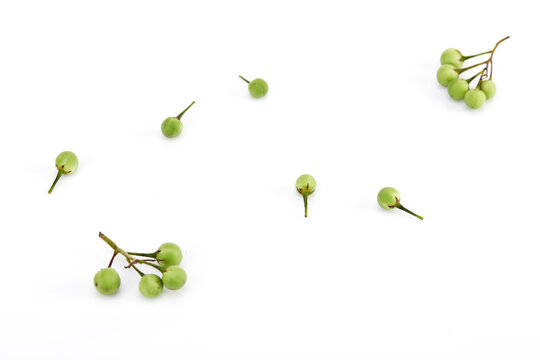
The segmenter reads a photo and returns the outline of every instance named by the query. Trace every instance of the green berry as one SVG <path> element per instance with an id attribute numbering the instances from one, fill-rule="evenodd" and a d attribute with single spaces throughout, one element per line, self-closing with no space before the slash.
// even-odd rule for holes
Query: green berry
<path id="1" fill-rule="evenodd" d="M 491 80 L 482 80 L 480 84 L 480 88 L 485 94 L 486 95 L 486 99 L 489 99 L 493 97 L 494 96 L 496 92 L 496 88 L 495 83 Z"/>
<path id="2" fill-rule="evenodd" d="M 174 117 L 168 117 L 162 122 L 161 127 L 162 134 L 169 138 L 173 138 L 179 136 L 183 129 L 183 125 L 182 123 L 178 118 Z"/>
<path id="3" fill-rule="evenodd" d="M 299 177 L 296 182 L 296 188 L 299 193 L 303 196 L 304 202 L 305 213 L 305 217 L 307 217 L 307 200 L 308 196 L 312 194 L 315 191 L 316 187 L 316 181 L 311 175 L 305 174 Z"/>
<path id="4" fill-rule="evenodd" d="M 161 266 L 166 268 L 172 265 L 177 265 L 181 263 L 182 257 L 182 253 L 180 248 L 176 244 L 168 242 L 170 243 L 165 243 L 160 246 L 156 255 L 156 258 Z"/>
<path id="5" fill-rule="evenodd" d="M 180 135 L 183 129 L 183 125 L 180 119 L 183 115 L 195 102 L 192 102 L 188 107 L 181 112 L 178 116 L 174 117 L 169 117 L 164 120 L 161 125 L 161 130 L 164 136 L 169 137 L 167 138 L 172 138 L 176 137 Z"/>
<path id="6" fill-rule="evenodd" d="M 486 94 L 478 88 L 474 88 L 476 89 L 469 90 L 466 94 L 464 98 L 466 104 L 469 108 L 474 109 L 479 109 L 484 103 L 486 99 Z"/>
<path id="7" fill-rule="evenodd" d="M 460 51 L 454 48 L 449 48 L 443 52 L 440 59 L 442 65 L 447 64 L 455 66 L 457 68 L 461 68 L 463 64 L 464 60 L 463 56 Z"/>
<path id="8" fill-rule="evenodd" d="M 469 89 L 469 84 L 466 80 L 460 79 L 453 79 L 448 85 L 448 92 L 451 97 L 455 100 L 462 100 Z"/>
<path id="9" fill-rule="evenodd" d="M 445 64 L 440 67 L 437 72 L 437 78 L 439 83 L 444 86 L 448 86 L 449 83 L 453 80 L 458 78 L 459 74 L 458 70 L 455 66 L 447 64 Z"/>
<path id="10" fill-rule="evenodd" d="M 171 290 L 177 290 L 183 287 L 187 279 L 187 276 L 184 270 L 180 267 L 176 265 L 173 265 L 166 268 L 163 272 L 163 285 Z"/>
<path id="11" fill-rule="evenodd" d="M 402 206 L 400 202 L 400 195 L 396 188 L 389 187 L 385 187 L 380 190 L 377 196 L 377 200 L 379 204 L 382 208 L 387 210 L 397 208 L 410 214 L 422 220 L 423 220 L 423 217 L 416 214 Z"/>
<path id="12" fill-rule="evenodd" d="M 148 298 L 152 298 L 156 297 L 162 293 L 163 287 L 163 283 L 160 277 L 154 274 L 146 274 L 142 276 L 139 284 L 139 290 L 142 295 Z"/>
<path id="13" fill-rule="evenodd" d="M 99 271 L 95 274 L 94 280 L 94 284 L 98 292 L 105 295 L 111 295 L 116 293 L 120 286 L 121 281 L 119 276 L 117 272 L 112 268 L 106 268 Z"/>
<path id="14" fill-rule="evenodd" d="M 70 174 L 74 172 L 78 169 L 78 161 L 77 157 L 73 152 L 69 151 L 64 151 L 57 156 L 55 163 L 56 167 L 58 171 L 55 179 L 48 192 L 50 194 L 53 190 L 56 184 L 60 178 L 63 174 Z"/>
<path id="15" fill-rule="evenodd" d="M 241 76 L 239 77 L 241 78 L 249 84 L 248 89 L 252 97 L 257 98 L 261 98 L 265 96 L 267 94 L 268 90 L 268 85 L 266 81 L 262 79 L 258 78 L 251 81 L 246 80 L 246 79 Z"/>

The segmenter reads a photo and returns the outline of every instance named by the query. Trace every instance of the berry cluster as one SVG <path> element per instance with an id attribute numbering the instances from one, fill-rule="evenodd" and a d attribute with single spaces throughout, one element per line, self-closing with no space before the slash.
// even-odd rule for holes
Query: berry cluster
<path id="1" fill-rule="evenodd" d="M 496 87 L 492 79 L 493 73 L 493 56 L 496 49 L 500 43 L 509 38 L 509 35 L 496 43 L 495 47 L 491 50 L 474 55 L 464 56 L 458 49 L 450 48 L 444 51 L 441 56 L 441 62 L 442 66 L 437 70 L 437 79 L 440 84 L 448 87 L 448 92 L 451 97 L 456 100 L 465 100 L 466 105 L 472 109 L 477 109 L 481 107 L 487 99 L 491 98 L 495 95 Z M 488 59 L 479 63 L 463 68 L 464 62 L 475 57 L 490 54 Z M 460 74 L 481 65 L 485 65 L 483 69 L 468 79 L 463 79 L 459 78 Z M 476 77 L 479 77 L 476 87 L 471 89 L 470 84 Z"/>
<path id="2" fill-rule="evenodd" d="M 120 254 L 124 256 L 129 264 L 124 268 L 133 268 L 141 277 L 139 284 L 139 290 L 142 295 L 148 298 L 154 298 L 161 294 L 164 286 L 171 290 L 177 290 L 183 287 L 187 278 L 185 271 L 179 265 L 182 259 L 182 253 L 180 248 L 174 243 L 164 243 L 154 253 L 145 253 L 127 252 L 118 247 L 115 243 L 103 234 L 99 232 L 99 237 L 105 241 L 114 251 L 113 255 L 109 263 L 108 267 L 97 272 L 94 278 L 94 284 L 98 292 L 102 294 L 109 295 L 115 294 L 118 290 L 121 282 L 118 273 L 111 267 L 116 256 Z M 137 268 L 136 264 L 142 264 L 150 266 L 158 270 L 162 273 L 162 277 L 154 274 L 145 274 Z"/>

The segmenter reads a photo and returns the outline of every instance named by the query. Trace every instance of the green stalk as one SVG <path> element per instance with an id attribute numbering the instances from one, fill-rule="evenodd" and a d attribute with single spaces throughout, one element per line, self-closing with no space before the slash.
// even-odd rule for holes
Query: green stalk
<path id="1" fill-rule="evenodd" d="M 489 50 L 491 51 L 488 51 L 481 53 L 473 55 L 467 56 L 463 56 L 463 60 L 466 60 L 479 56 L 491 53 L 493 52 L 493 50 Z"/>
<path id="2" fill-rule="evenodd" d="M 53 190 L 61 176 L 64 174 L 63 169 L 59 169 L 56 177 L 53 183 L 48 192 L 50 194 Z"/>
<path id="3" fill-rule="evenodd" d="M 412 215 L 420 219 L 421 220 L 423 220 L 423 217 L 416 214 L 406 208 L 399 203 L 395 206 L 395 207 Z"/>
<path id="4" fill-rule="evenodd" d="M 240 75 L 239 76 L 239 77 L 249 84 L 251 82 L 249 81 Z"/>
<path id="5" fill-rule="evenodd" d="M 158 251 L 157 251 L 153 253 L 142 253 L 132 252 L 128 252 L 129 255 L 141 256 L 145 257 L 156 258 Z"/>
<path id="6" fill-rule="evenodd" d="M 302 193 L 302 194 L 304 202 L 305 213 L 305 217 L 309 216 L 308 215 L 308 197 L 309 195 L 307 191 L 305 192 Z"/>
<path id="7" fill-rule="evenodd" d="M 196 102 L 194 100 L 191 104 L 178 115 L 177 118 L 178 119 L 180 120 L 181 116 Z"/>

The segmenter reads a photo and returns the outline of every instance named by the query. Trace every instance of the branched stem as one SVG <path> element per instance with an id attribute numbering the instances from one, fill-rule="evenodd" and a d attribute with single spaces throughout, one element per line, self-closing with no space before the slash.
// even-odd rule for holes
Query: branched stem
<path id="1" fill-rule="evenodd" d="M 120 248 L 110 239 L 102 233 L 100 231 L 99 236 L 99 237 L 105 241 L 115 252 L 120 254 L 124 256 L 128 262 L 129 263 L 133 263 L 136 259 L 131 256 L 126 252 Z"/>
<path id="2" fill-rule="evenodd" d="M 178 119 L 180 120 L 181 116 L 196 102 L 194 100 L 191 104 L 178 115 L 177 118 Z"/>
<path id="3" fill-rule="evenodd" d="M 240 74 L 239 77 L 249 84 L 251 82 L 249 81 L 242 76 Z"/>

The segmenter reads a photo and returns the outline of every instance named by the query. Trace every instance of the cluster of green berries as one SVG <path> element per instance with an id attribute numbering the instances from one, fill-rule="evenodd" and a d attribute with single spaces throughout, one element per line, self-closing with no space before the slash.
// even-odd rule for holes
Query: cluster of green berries
<path id="1" fill-rule="evenodd" d="M 496 49 L 501 42 L 510 37 L 506 37 L 499 41 L 492 50 L 469 56 L 464 56 L 458 49 L 450 48 L 443 52 L 440 60 L 442 65 L 437 72 L 437 79 L 440 84 L 447 87 L 449 95 L 455 100 L 464 100 L 467 106 L 472 109 L 477 109 L 483 106 L 486 100 L 491 98 L 495 95 L 496 87 L 492 79 L 493 73 L 493 56 Z M 463 68 L 464 62 L 475 57 L 490 54 L 489 59 L 485 61 Z M 485 65 L 483 69 L 468 79 L 459 78 L 459 76 L 469 70 L 481 65 Z M 470 89 L 470 84 L 475 78 L 479 78 L 476 87 Z"/>
<path id="2" fill-rule="evenodd" d="M 111 266 L 117 254 L 123 255 L 128 262 L 127 268 L 133 268 L 141 277 L 139 284 L 139 292 L 144 296 L 148 298 L 152 298 L 156 297 L 162 293 L 164 287 L 173 290 L 177 290 L 183 287 L 187 279 L 186 273 L 179 265 L 182 259 L 182 253 L 180 248 L 176 244 L 168 242 L 163 244 L 154 253 L 145 253 L 127 252 L 118 247 L 115 243 L 100 232 L 99 236 L 114 249 L 113 256 L 107 268 L 99 270 L 94 277 L 94 285 L 97 291 L 105 295 L 110 295 L 114 294 L 118 291 L 121 282 L 118 273 Z M 145 274 L 137 268 L 136 264 L 141 264 L 150 266 L 160 271 L 162 275 L 161 277 L 154 274 Z"/>
<path id="3" fill-rule="evenodd" d="M 401 205 L 401 200 L 399 192 L 395 188 L 389 187 L 385 187 L 378 192 L 377 199 L 380 207 L 387 210 L 396 208 L 406 212 L 422 220 L 423 220 L 423 217 L 416 214 Z M 308 174 L 305 174 L 298 177 L 295 187 L 298 193 L 302 195 L 304 202 L 304 216 L 307 217 L 308 197 L 310 195 L 316 190 L 317 185 L 314 177 Z"/>

